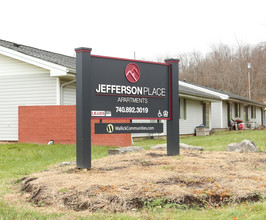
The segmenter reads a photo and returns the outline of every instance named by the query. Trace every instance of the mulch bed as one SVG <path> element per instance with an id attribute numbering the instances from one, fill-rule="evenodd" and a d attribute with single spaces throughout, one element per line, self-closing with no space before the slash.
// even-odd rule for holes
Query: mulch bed
<path id="1" fill-rule="evenodd" d="M 22 196 L 27 202 L 32 202 L 37 206 L 52 206 L 61 209 L 69 209 L 77 211 L 86 210 L 91 211 L 104 210 L 114 212 L 120 212 L 141 209 L 147 206 L 156 204 L 154 201 L 160 201 L 161 205 L 169 204 L 176 205 L 207 207 L 215 208 L 226 204 L 260 200 L 266 191 L 266 186 L 265 182 L 266 172 L 265 153 L 208 152 L 189 151 L 181 150 L 181 156 L 167 157 L 165 150 L 155 150 L 121 155 L 114 155 L 101 159 L 93 160 L 91 169 L 87 171 L 76 169 L 73 165 L 61 167 L 56 166 L 49 170 L 33 174 L 23 179 L 21 185 Z"/>

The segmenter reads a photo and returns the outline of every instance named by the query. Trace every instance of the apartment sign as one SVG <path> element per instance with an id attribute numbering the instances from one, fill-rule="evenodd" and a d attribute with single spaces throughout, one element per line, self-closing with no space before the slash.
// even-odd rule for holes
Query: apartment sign
<path id="1" fill-rule="evenodd" d="M 173 59 L 168 59 L 164 61 L 167 63 L 160 63 L 132 60 L 91 55 L 91 48 L 76 48 L 76 141 L 76 159 L 77 168 L 91 168 L 91 133 L 93 130 L 91 118 L 98 118 L 100 123 L 96 123 L 94 129 L 94 133 L 111 135 L 117 133 L 160 133 L 164 130 L 162 124 L 158 123 L 112 123 L 117 119 L 144 119 L 167 120 L 167 156 L 179 155 L 179 102 L 178 67 L 179 60 Z"/>
<path id="2" fill-rule="evenodd" d="M 169 65 L 165 63 L 157 63 L 131 60 L 98 56 L 91 55 L 91 72 L 93 81 L 91 93 L 91 117 L 100 118 L 117 118 L 140 119 L 152 119 L 169 120 L 171 116 L 170 108 L 169 83 Z"/>

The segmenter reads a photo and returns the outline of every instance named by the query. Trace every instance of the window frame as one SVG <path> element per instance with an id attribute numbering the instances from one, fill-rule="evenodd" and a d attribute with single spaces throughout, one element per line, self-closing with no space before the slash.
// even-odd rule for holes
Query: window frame
<path id="1" fill-rule="evenodd" d="M 251 106 L 251 119 L 256 119 L 256 106 Z"/>

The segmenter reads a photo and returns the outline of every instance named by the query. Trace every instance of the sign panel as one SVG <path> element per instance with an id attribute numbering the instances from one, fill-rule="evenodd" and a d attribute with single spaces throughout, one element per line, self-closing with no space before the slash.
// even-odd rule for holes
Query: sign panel
<path id="1" fill-rule="evenodd" d="M 93 81 L 91 99 L 92 103 L 91 114 L 92 117 L 103 118 L 118 118 L 141 119 L 170 119 L 171 115 L 169 104 L 170 106 L 169 85 L 169 65 L 167 64 L 137 61 L 115 58 L 111 58 L 91 55 L 91 69 Z"/>
<path id="2" fill-rule="evenodd" d="M 77 140 L 76 149 L 77 168 L 91 168 L 91 117 L 106 118 L 153 119 L 168 119 L 167 124 L 167 155 L 175 155 L 179 154 L 179 107 L 178 84 L 178 66 L 179 60 L 173 59 L 165 60 L 166 64 L 162 64 L 150 62 L 111 58 L 91 55 L 91 48 L 80 47 L 82 48 L 76 48 L 76 110 L 76 128 Z M 141 128 L 135 127 L 134 128 L 129 127 L 137 124 L 128 124 L 130 125 L 121 124 L 118 130 L 114 124 L 110 123 L 106 125 L 99 125 L 109 134 L 116 130 L 133 133 L 137 130 L 137 133 L 144 129 L 146 134 L 149 130 L 153 130 L 152 133 L 159 132 L 156 128 L 152 129 L 139 124 Z M 162 132 L 162 125 L 158 124 L 152 124 L 155 126 L 161 126 Z"/>
<path id="3" fill-rule="evenodd" d="M 127 133 L 162 133 L 163 131 L 163 124 L 161 123 L 96 123 L 95 126 L 95 134 L 108 134 Z"/>

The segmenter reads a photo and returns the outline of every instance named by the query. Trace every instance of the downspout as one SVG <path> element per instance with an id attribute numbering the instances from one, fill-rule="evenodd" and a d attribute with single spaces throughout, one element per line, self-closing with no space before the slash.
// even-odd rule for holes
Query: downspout
<path id="1" fill-rule="evenodd" d="M 74 80 L 64 83 L 60 86 L 60 104 L 63 105 L 64 104 L 63 101 L 63 87 L 64 87 L 77 81 L 76 80 L 75 78 Z"/>
<path id="2" fill-rule="evenodd" d="M 60 83 L 60 79 L 58 76 L 56 79 L 56 105 L 60 105 L 61 103 L 61 94 Z"/>

